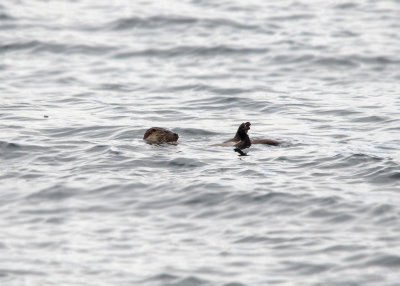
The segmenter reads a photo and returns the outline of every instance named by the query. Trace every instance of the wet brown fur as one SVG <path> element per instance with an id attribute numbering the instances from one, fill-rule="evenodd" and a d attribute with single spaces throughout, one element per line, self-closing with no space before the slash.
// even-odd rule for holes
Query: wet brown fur
<path id="1" fill-rule="evenodd" d="M 211 146 L 214 146 L 235 147 L 239 149 L 244 149 L 250 147 L 252 143 L 247 133 L 250 128 L 250 122 L 245 122 L 247 123 L 241 123 L 238 129 L 234 138 L 226 141 L 221 144 L 215 144 Z"/>
<path id="2" fill-rule="evenodd" d="M 154 143 L 176 143 L 179 137 L 178 134 L 175 133 L 164 128 L 156 127 L 152 127 L 147 130 L 144 135 L 143 139 L 149 142 Z"/>
<path id="3" fill-rule="evenodd" d="M 245 122 L 247 123 L 242 123 L 239 127 L 235 135 L 232 139 L 226 141 L 223 143 L 234 142 L 240 142 L 241 140 L 240 136 L 239 135 L 240 130 L 245 126 L 245 130 L 246 134 L 250 128 L 251 123 L 249 122 Z M 275 140 L 269 139 L 250 139 L 252 145 L 253 144 L 265 144 L 270 145 L 277 146 L 281 144 L 281 142 Z"/>
<path id="4" fill-rule="evenodd" d="M 242 123 L 239 127 L 235 136 L 236 138 L 237 136 L 239 140 L 237 142 L 234 146 L 239 149 L 244 149 L 250 147 L 252 143 L 247 133 L 250 128 L 250 122 L 245 122 L 247 123 Z"/>

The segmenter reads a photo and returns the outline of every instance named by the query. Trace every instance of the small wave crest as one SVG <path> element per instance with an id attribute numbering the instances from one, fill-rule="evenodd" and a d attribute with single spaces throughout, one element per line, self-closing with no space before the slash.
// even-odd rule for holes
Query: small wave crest
<path id="1" fill-rule="evenodd" d="M 167 49 L 147 49 L 135 51 L 121 52 L 113 55 L 113 58 L 118 59 L 124 59 L 136 57 L 173 57 L 196 56 L 201 56 L 203 57 L 221 55 L 227 56 L 229 55 L 258 54 L 264 54 L 269 50 L 266 48 L 236 47 L 232 46 L 221 45 L 206 47 L 208 46 L 182 46 L 174 47 Z"/>
<path id="2" fill-rule="evenodd" d="M 248 30 L 255 31 L 259 30 L 262 31 L 263 29 L 257 25 L 238 22 L 231 19 L 217 18 L 201 18 L 169 15 L 154 15 L 156 16 L 144 17 L 131 17 L 127 18 L 119 19 L 108 24 L 109 28 L 114 31 L 134 29 L 140 28 L 143 29 L 157 29 L 159 28 L 164 29 L 167 27 L 180 26 L 186 28 L 189 26 L 200 26 L 204 28 L 211 28 L 215 29 L 219 27 L 226 27 L 237 30 Z"/>
<path id="3" fill-rule="evenodd" d="M 9 150 L 15 149 L 19 149 L 20 147 L 20 145 L 15 143 L 3 141 L 0 141 L 0 148 L 4 150 L 11 149 Z"/>
<path id="4" fill-rule="evenodd" d="M 95 53 L 96 55 L 106 53 L 112 50 L 112 47 L 100 46 L 93 46 L 89 45 L 81 44 L 74 45 L 65 43 L 52 43 L 35 40 L 31 41 L 27 41 L 13 42 L 5 44 L 0 44 L 0 53 L 7 53 L 19 51 L 27 51 L 33 54 L 44 52 L 48 52 L 58 54 L 86 54 L 90 55 Z"/>
<path id="5" fill-rule="evenodd" d="M 15 20 L 13 19 L 15 18 L 10 15 L 4 12 L 0 12 L 0 20 L 5 21 L 6 21 Z"/>

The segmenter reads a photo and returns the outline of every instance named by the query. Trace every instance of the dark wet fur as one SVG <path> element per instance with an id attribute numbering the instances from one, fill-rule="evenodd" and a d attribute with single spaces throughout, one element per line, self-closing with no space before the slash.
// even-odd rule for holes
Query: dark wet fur
<path id="1" fill-rule="evenodd" d="M 144 135 L 143 139 L 153 143 L 168 143 L 177 142 L 178 138 L 179 138 L 178 134 L 175 133 L 164 128 L 156 127 L 152 127 L 147 130 Z"/>
<path id="2" fill-rule="evenodd" d="M 224 143 L 233 142 L 238 142 L 238 145 L 242 139 L 240 133 L 242 129 L 244 129 L 247 136 L 248 137 L 247 133 L 250 128 L 251 123 L 249 122 L 245 122 L 247 123 L 242 123 L 239 127 L 234 137 L 234 138 L 231 139 L 224 142 Z M 249 139 L 251 143 L 250 145 L 253 144 L 265 144 L 270 145 L 277 146 L 281 144 L 281 142 L 275 140 L 269 139 Z"/>
<path id="3" fill-rule="evenodd" d="M 252 143 L 251 142 L 249 137 L 247 133 L 250 128 L 250 122 L 245 122 L 247 123 L 242 123 L 239 127 L 235 136 L 236 138 L 236 135 L 239 139 L 238 143 L 235 144 L 235 147 L 241 150 L 246 148 L 250 147 Z"/>

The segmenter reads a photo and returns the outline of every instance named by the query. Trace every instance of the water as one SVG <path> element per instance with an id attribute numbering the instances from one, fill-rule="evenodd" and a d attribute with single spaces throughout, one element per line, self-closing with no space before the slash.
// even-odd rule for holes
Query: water
<path id="1" fill-rule="evenodd" d="M 239 286 L 252 285 L 398 285 L 400 262 L 400 157 L 399 153 L 400 63 L 400 1 L 394 1 L 205 1 L 71 1 L 7 0 L 0 3 L 0 224 L 0 285 L 144 285 L 208 285 Z M 232 138 L 240 122 L 251 121 L 250 136 L 285 141 L 281 147 L 251 146 L 246 157 L 241 157 L 230 148 L 209 146 Z M 145 130 L 153 126 L 167 127 L 180 135 L 179 145 L 148 145 L 142 139 Z"/>

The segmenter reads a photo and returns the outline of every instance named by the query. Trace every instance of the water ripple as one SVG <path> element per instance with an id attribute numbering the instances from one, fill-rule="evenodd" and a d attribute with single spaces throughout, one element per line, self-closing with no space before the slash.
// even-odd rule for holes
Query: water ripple
<path id="1" fill-rule="evenodd" d="M 147 49 L 139 51 L 133 51 L 118 53 L 112 56 L 117 59 L 126 59 L 136 57 L 167 57 L 196 56 L 201 56 L 203 57 L 219 55 L 225 55 L 246 54 L 262 54 L 268 52 L 268 48 L 257 48 L 235 47 L 221 45 L 217 46 L 213 46 L 209 47 L 203 46 L 183 46 L 175 47 L 168 49 Z"/>
<path id="2" fill-rule="evenodd" d="M 35 40 L 30 41 L 9 43 L 0 45 L 0 53 L 11 53 L 17 51 L 28 51 L 32 54 L 36 54 L 44 52 L 48 52 L 58 54 L 103 54 L 108 52 L 112 50 L 113 48 L 105 46 L 93 46 L 81 44 L 77 45 L 51 43 Z"/>

